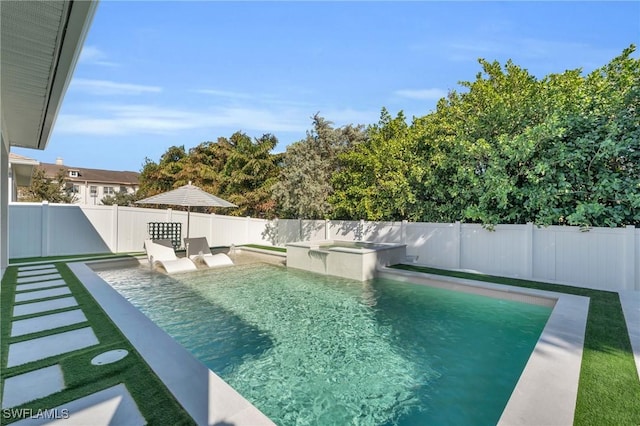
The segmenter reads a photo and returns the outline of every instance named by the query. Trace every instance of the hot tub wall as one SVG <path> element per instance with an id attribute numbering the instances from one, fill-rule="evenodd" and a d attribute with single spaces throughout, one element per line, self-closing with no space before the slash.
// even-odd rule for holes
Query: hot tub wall
<path id="1" fill-rule="evenodd" d="M 342 277 L 362 281 L 374 278 L 379 267 L 387 266 L 403 262 L 406 256 L 406 245 L 396 245 L 381 249 L 358 249 L 342 247 L 334 247 L 322 250 L 319 246 L 331 244 L 333 241 L 316 241 L 310 242 L 295 243 L 287 245 L 287 266 L 292 268 L 301 269 L 317 273 Z"/>
<path id="2" fill-rule="evenodd" d="M 305 243 L 287 244 L 287 267 L 306 270 L 309 271 L 322 274 L 327 274 L 327 258 L 326 254 L 316 253 L 311 244 Z M 317 247 L 317 244 L 312 245 Z"/>
<path id="3" fill-rule="evenodd" d="M 345 248 L 335 248 L 330 251 L 332 252 L 328 257 L 328 264 L 327 268 L 328 274 L 362 281 L 372 279 L 377 275 L 377 270 L 382 267 L 400 263 L 404 261 L 406 257 L 406 246 L 402 245 L 400 246 L 391 246 L 387 248 L 374 250 L 370 249 L 356 250 Z"/>

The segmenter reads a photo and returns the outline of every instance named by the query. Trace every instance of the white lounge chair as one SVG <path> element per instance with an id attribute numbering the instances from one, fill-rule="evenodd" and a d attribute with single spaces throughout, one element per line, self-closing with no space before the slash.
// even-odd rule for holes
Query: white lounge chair
<path id="1" fill-rule="evenodd" d="M 154 269 L 162 269 L 169 274 L 180 272 L 195 271 L 197 268 L 193 261 L 187 258 L 178 258 L 176 255 L 170 240 L 145 240 L 144 246 L 146 251 L 149 263 Z"/>
<path id="2" fill-rule="evenodd" d="M 185 238 L 184 241 L 187 252 L 187 257 L 196 263 L 205 265 L 210 268 L 215 267 L 233 265 L 233 262 L 230 257 L 222 253 L 216 254 L 212 254 L 206 237 L 201 237 L 197 238 Z"/>

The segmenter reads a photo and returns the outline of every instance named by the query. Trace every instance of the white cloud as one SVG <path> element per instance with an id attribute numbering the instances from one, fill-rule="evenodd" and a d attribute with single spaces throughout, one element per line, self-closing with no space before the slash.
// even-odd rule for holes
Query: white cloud
<path id="1" fill-rule="evenodd" d="M 143 134 L 172 135 L 188 130 L 203 130 L 211 132 L 220 137 L 222 132 L 240 130 L 250 132 L 273 133 L 277 136 L 280 132 L 299 132 L 302 138 L 311 125 L 311 117 L 317 110 L 304 108 L 267 106 L 263 107 L 246 106 L 218 107 L 200 110 L 169 108 L 154 105 L 136 104 L 92 104 L 83 106 L 82 112 L 59 114 L 55 131 L 60 134 L 101 136 L 110 135 L 139 135 Z M 378 119 L 379 111 L 361 111 L 352 109 L 320 110 L 321 115 L 339 126 L 351 123 L 356 124 L 367 124 Z"/>
<path id="2" fill-rule="evenodd" d="M 72 80 L 71 89 L 81 91 L 93 95 L 138 95 L 144 93 L 158 93 L 162 91 L 162 88 L 157 86 L 150 86 L 134 84 L 113 82 L 113 81 L 102 80 L 82 79 L 81 78 Z"/>
<path id="3" fill-rule="evenodd" d="M 408 89 L 398 90 L 393 93 L 396 95 L 402 97 L 411 99 L 426 100 L 438 100 L 442 98 L 447 96 L 447 91 L 442 89 L 434 88 L 428 89 Z"/>
<path id="4" fill-rule="evenodd" d="M 119 64 L 106 60 L 107 56 L 104 52 L 95 46 L 85 45 L 82 50 L 79 59 L 80 63 L 113 67 L 119 66 Z"/>
<path id="5" fill-rule="evenodd" d="M 295 110 L 272 110 L 256 108 L 222 107 L 211 109 L 207 111 L 197 111 L 158 107 L 149 105 L 101 105 L 86 113 L 61 114 L 58 118 L 56 132 L 67 134 L 98 135 L 161 134 L 174 134 L 182 130 L 195 129 L 211 129 L 228 128 L 269 132 L 304 132 L 309 126 L 308 113 Z"/>

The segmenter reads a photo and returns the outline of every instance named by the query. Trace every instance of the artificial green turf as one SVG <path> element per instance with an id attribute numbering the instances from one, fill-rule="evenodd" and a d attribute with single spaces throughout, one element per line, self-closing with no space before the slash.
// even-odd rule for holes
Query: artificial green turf
<path id="1" fill-rule="evenodd" d="M 0 302 L 0 364 L 3 368 L 0 375 L 3 385 L 5 379 L 23 373 L 59 363 L 63 371 L 66 387 L 65 391 L 13 408 L 18 409 L 30 409 L 34 412 L 61 406 L 73 400 L 115 385 L 120 383 L 124 383 L 148 424 L 169 424 L 174 425 L 195 424 L 190 417 L 173 397 L 164 385 L 89 293 L 64 263 L 55 263 L 57 269 L 71 290 L 99 341 L 98 345 L 18 366 L 6 369 L 9 344 L 26 339 L 25 337 L 10 338 L 12 308 L 16 287 L 17 267 L 9 267 L 5 273 L 2 282 Z M 115 363 L 101 366 L 94 366 L 89 362 L 94 356 L 112 349 L 125 349 L 130 353 L 122 360 Z M 86 327 L 87 322 L 66 327 L 30 335 L 28 337 L 47 335 L 79 328 Z M 3 415 L 0 419 L 0 424 L 8 424 L 19 419 L 7 418 Z M 66 308 L 46 313 L 61 312 L 70 309 Z"/>
<path id="2" fill-rule="evenodd" d="M 252 244 L 247 244 L 240 247 L 245 247 L 261 249 L 266 250 L 275 251 L 279 252 L 286 253 L 286 248 L 273 246 L 268 246 Z"/>
<path id="3" fill-rule="evenodd" d="M 590 297 L 590 301 L 574 422 L 577 425 L 640 425 L 640 385 L 625 320 L 617 293 L 562 285 L 558 285 L 525 280 L 407 265 L 394 265 L 393 268 L 455 277 L 515 286 Z"/>
<path id="4" fill-rule="evenodd" d="M 64 255 L 44 257 L 35 257 L 13 258 L 9 259 L 9 264 L 28 263 L 32 263 L 36 264 L 41 263 L 49 263 L 57 261 L 92 258 L 98 259 L 107 258 L 121 258 L 132 257 L 145 254 L 141 252 L 136 252 L 134 253 L 100 253 L 77 255 Z"/>

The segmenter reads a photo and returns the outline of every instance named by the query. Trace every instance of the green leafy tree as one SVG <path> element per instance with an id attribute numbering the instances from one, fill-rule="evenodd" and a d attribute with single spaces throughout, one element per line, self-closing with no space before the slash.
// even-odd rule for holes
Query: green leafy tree
<path id="1" fill-rule="evenodd" d="M 120 191 L 112 195 L 107 195 L 101 199 L 101 204 L 106 205 L 131 206 L 137 206 L 133 203 L 139 199 L 136 193 L 129 193 L 125 191 Z"/>
<path id="2" fill-rule="evenodd" d="M 275 204 L 271 196 L 271 188 L 276 181 L 280 171 L 279 164 L 280 155 L 275 155 L 271 153 L 277 144 L 277 138 L 270 134 L 266 134 L 259 138 L 252 139 L 244 133 L 236 132 L 227 140 L 222 141 L 229 151 L 221 173 L 221 193 L 225 198 L 239 207 L 231 212 L 235 215 L 266 217 L 273 217 L 275 213 Z"/>
<path id="3" fill-rule="evenodd" d="M 317 113 L 313 117 L 313 130 L 307 132 L 306 138 L 288 146 L 282 161 L 282 167 L 278 180 L 273 186 L 273 197 L 277 203 L 280 216 L 311 219 L 319 219 L 331 217 L 333 211 L 333 207 L 329 200 L 333 192 L 331 177 L 340 167 L 339 154 L 352 146 L 361 142 L 367 138 L 362 126 L 347 125 L 341 128 L 334 128 L 332 122 L 326 120 Z"/>
<path id="4" fill-rule="evenodd" d="M 196 210 L 220 212 L 225 214 L 270 217 L 275 215 L 275 203 L 271 198 L 271 187 L 279 174 L 279 163 L 281 155 L 270 153 L 277 144 L 275 136 L 267 134 L 254 140 L 242 132 L 236 132 L 229 138 L 221 137 L 215 142 L 204 142 L 186 152 L 183 146 L 172 146 L 162 155 L 158 163 L 146 158 L 140 178 L 139 198 L 147 197 L 179 187 L 190 182 L 208 192 L 226 199 L 237 205 L 237 209 L 195 208 Z"/>
<path id="5" fill-rule="evenodd" d="M 171 146 L 161 157 L 159 163 L 156 163 L 147 157 L 139 176 L 140 184 L 138 192 L 140 199 L 144 198 L 174 189 L 186 160 L 187 155 L 184 146 Z"/>
<path id="6" fill-rule="evenodd" d="M 630 57 L 634 49 L 633 45 L 608 64 L 583 78 L 577 70 L 547 77 L 540 84 L 540 110 L 546 112 L 542 122 L 527 128 L 517 135 L 500 135 L 498 149 L 493 152 L 482 183 L 482 192 L 477 202 L 467 210 L 467 216 L 485 223 L 522 223 L 528 221 L 543 225 L 562 224 L 585 226 L 616 226 L 640 224 L 640 122 L 638 118 L 640 70 L 639 61 Z"/>
<path id="7" fill-rule="evenodd" d="M 44 169 L 38 167 L 34 171 L 32 178 L 31 185 L 26 189 L 25 194 L 24 201 L 36 202 L 45 201 L 52 203 L 61 203 L 70 204 L 77 201 L 77 196 L 71 191 L 72 187 L 65 182 L 65 173 L 64 169 L 60 169 L 54 178 L 46 178 Z"/>
<path id="8" fill-rule="evenodd" d="M 387 110 L 383 108 L 379 123 L 368 128 L 368 139 L 339 154 L 340 168 L 331 178 L 335 191 L 329 198 L 334 210 L 333 216 L 337 218 L 350 219 L 383 220 L 415 219 L 421 217 L 420 210 L 416 196 L 416 184 L 421 181 L 422 167 L 416 159 L 416 145 L 418 140 L 412 133 L 413 127 L 408 126 L 402 111 L 394 119 Z"/>

